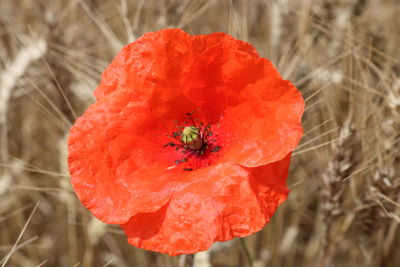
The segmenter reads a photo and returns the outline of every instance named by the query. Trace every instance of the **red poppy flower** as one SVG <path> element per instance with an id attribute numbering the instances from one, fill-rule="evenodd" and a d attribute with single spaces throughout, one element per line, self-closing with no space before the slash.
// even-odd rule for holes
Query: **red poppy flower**
<path id="1" fill-rule="evenodd" d="M 98 219 L 111 224 L 120 224 L 128 236 L 129 243 L 144 249 L 167 253 L 171 255 L 188 254 L 208 249 L 213 242 L 246 236 L 260 230 L 270 219 L 279 204 L 285 200 L 288 193 L 286 182 L 291 154 L 302 136 L 301 120 L 304 104 L 301 94 L 289 81 L 284 81 L 269 60 L 260 57 L 252 46 L 222 33 L 192 36 L 179 29 L 167 29 L 145 35 L 123 48 L 102 75 L 102 80 L 95 92 L 97 100 L 74 124 L 69 137 L 69 166 L 72 184 L 80 200 Z"/>

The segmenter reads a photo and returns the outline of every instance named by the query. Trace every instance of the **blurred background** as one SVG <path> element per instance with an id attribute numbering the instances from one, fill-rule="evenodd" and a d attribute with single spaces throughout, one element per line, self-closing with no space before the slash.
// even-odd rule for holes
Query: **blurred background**
<path id="1" fill-rule="evenodd" d="M 305 134 L 299 147 L 294 153 L 288 185 L 291 191 L 288 201 L 280 207 L 270 223 L 260 232 L 245 239 L 254 260 L 254 266 L 400 266 L 400 168 L 399 164 L 400 112 L 400 0 L 114 0 L 0 0 L 0 266 L 122 266 L 181 266 L 184 259 L 140 250 L 128 244 L 123 233 L 118 227 L 103 224 L 90 215 L 77 199 L 71 188 L 66 162 L 66 137 L 73 122 L 94 100 L 92 93 L 99 81 L 101 73 L 121 48 L 146 32 L 169 27 L 180 27 L 192 34 L 204 34 L 221 31 L 253 44 L 262 56 L 270 58 L 285 78 L 291 80 L 301 91 L 306 101 L 306 111 L 303 119 Z M 245 266 L 246 258 L 237 240 L 214 245 L 209 251 L 195 255 L 195 266 Z"/>

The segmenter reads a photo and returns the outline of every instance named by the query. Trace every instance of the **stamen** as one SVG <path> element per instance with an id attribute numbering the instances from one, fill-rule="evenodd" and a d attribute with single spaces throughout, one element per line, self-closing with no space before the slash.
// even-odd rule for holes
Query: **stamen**
<path id="1" fill-rule="evenodd" d="M 216 146 L 212 148 L 211 151 L 214 152 L 219 152 L 221 148 L 220 146 Z"/>
<path id="2" fill-rule="evenodd" d="M 215 145 L 216 139 L 213 135 L 210 124 L 205 125 L 203 122 L 199 122 L 199 120 L 193 118 L 193 112 L 185 113 L 188 117 L 188 121 L 186 121 L 181 125 L 175 125 L 176 130 L 170 135 L 166 135 L 174 139 L 178 142 L 169 142 L 162 147 L 175 147 L 175 150 L 182 153 L 182 158 L 175 161 L 176 166 L 190 161 L 189 166 L 182 169 L 185 171 L 193 171 L 195 168 L 189 168 L 194 166 L 192 160 L 192 158 L 194 162 L 200 160 L 200 162 L 207 159 L 202 157 L 207 151 L 212 152 L 219 152 L 223 147 Z M 198 163 L 194 164 L 197 166 Z"/>

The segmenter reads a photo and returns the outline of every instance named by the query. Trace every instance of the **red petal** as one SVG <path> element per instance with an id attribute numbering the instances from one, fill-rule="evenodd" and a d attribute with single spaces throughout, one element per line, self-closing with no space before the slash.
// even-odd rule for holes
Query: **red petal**
<path id="1" fill-rule="evenodd" d="M 168 29 L 146 34 L 134 42 L 126 46 L 115 58 L 108 68 L 103 74 L 101 84 L 95 91 L 95 95 L 97 99 L 105 98 L 109 93 L 122 88 L 136 93 L 146 100 L 151 108 L 153 113 L 162 120 L 168 126 L 172 128 L 175 120 L 186 120 L 185 113 L 194 110 L 195 106 L 183 95 L 179 89 L 181 86 L 182 69 L 187 65 L 187 61 L 191 58 L 191 36 L 179 29 Z"/>
<path id="2" fill-rule="evenodd" d="M 154 118 L 147 104 L 131 92 L 121 91 L 114 93 L 92 105 L 76 122 L 71 130 L 69 138 L 69 167 L 73 186 L 82 203 L 97 217 L 107 223 L 124 223 L 131 217 L 139 212 L 149 212 L 156 211 L 169 200 L 172 190 L 176 170 L 167 170 L 167 167 L 174 164 L 162 148 L 164 144 L 170 141 L 165 135 L 167 130 L 160 121 Z"/>
<path id="3" fill-rule="evenodd" d="M 160 84 L 173 86 L 178 84 L 181 67 L 190 56 L 190 40 L 191 36 L 179 29 L 169 29 L 145 34 L 134 42 L 127 45 L 118 53 L 112 62 L 104 72 L 102 76 L 101 85 L 96 89 L 95 94 L 96 98 L 100 99 L 121 87 L 132 90 L 139 94 L 146 99 L 149 99 Z M 179 91 L 176 86 L 174 91 Z M 144 85 L 150 86 L 146 88 Z"/>
<path id="4" fill-rule="evenodd" d="M 219 121 L 227 105 L 236 105 L 245 99 L 239 99 L 239 94 L 247 85 L 255 82 L 263 77 L 263 65 L 256 61 L 260 59 L 254 55 L 237 49 L 236 41 L 229 40 L 218 43 L 210 47 L 199 56 L 195 57 L 186 74 L 182 89 L 189 100 L 193 102 L 205 115 L 209 123 L 215 123 Z"/>
<path id="5" fill-rule="evenodd" d="M 136 41 L 125 47 L 115 58 L 103 74 L 101 83 L 95 91 L 96 98 L 100 99 L 117 90 L 124 89 L 133 91 L 147 100 L 155 115 L 162 119 L 167 126 L 172 127 L 175 120 L 181 121 L 186 119 L 185 113 L 197 110 L 197 117 L 201 117 L 202 110 L 197 108 L 182 92 L 182 88 L 187 87 L 187 70 L 196 56 L 216 45 L 221 53 L 225 51 L 236 51 L 254 57 L 258 57 L 256 50 L 250 44 L 235 39 L 225 33 L 216 33 L 207 35 L 191 36 L 179 29 L 167 29 L 144 35 Z M 216 68 L 210 68 L 203 73 L 211 77 Z"/>
<path id="6" fill-rule="evenodd" d="M 294 150 L 300 140 L 303 133 L 301 125 L 301 118 L 304 108 L 304 102 L 302 96 L 298 91 L 289 81 L 279 80 L 272 81 L 266 78 L 248 86 L 242 93 L 249 93 L 249 100 L 235 107 L 227 108 L 219 132 L 224 134 L 221 138 L 225 142 L 224 147 L 226 158 L 248 167 L 261 166 L 281 159 Z"/>
<path id="7" fill-rule="evenodd" d="M 281 161 L 259 168 L 251 169 L 246 169 L 234 163 L 225 162 L 208 168 L 199 169 L 189 173 L 178 182 L 170 202 L 157 212 L 153 213 L 141 213 L 131 218 L 128 223 L 122 225 L 130 243 L 144 249 L 156 251 L 172 255 L 189 254 L 208 249 L 215 241 L 225 241 L 233 238 L 246 236 L 262 229 L 265 224 L 269 221 L 277 206 L 285 199 L 288 192 L 285 185 L 290 156 Z"/>
<path id="8" fill-rule="evenodd" d="M 230 47 L 222 42 L 211 47 L 202 54 L 195 58 L 186 76 L 184 91 L 187 96 L 204 114 L 208 122 L 221 127 L 217 130 L 220 134 L 219 138 L 222 142 L 227 159 L 249 167 L 259 166 L 282 159 L 296 147 L 302 135 L 301 118 L 304 108 L 303 98 L 296 88 L 288 81 L 283 80 L 270 61 L 262 58 L 254 57 L 249 54 L 237 50 L 235 46 Z"/>

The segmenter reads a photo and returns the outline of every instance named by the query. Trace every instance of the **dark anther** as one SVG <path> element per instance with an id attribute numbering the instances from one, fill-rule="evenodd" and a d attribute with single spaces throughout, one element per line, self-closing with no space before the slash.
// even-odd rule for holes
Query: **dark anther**
<path id="1" fill-rule="evenodd" d="M 176 144 L 172 142 L 170 142 L 166 144 L 162 147 L 172 146 L 171 147 L 177 146 L 176 145 Z"/>
<path id="2" fill-rule="evenodd" d="M 180 160 L 176 160 L 175 163 L 176 164 L 180 164 L 182 162 Z"/>
<path id="3" fill-rule="evenodd" d="M 215 152 L 216 152 L 220 151 L 221 147 L 217 146 L 213 147 L 215 148 L 211 148 L 213 149 L 210 151 Z"/>
<path id="4" fill-rule="evenodd" d="M 193 171 L 195 169 L 189 168 L 185 168 L 182 170 L 187 171 Z"/>

